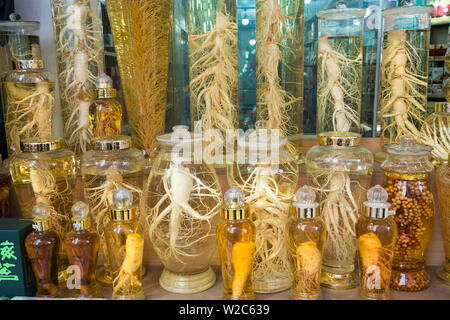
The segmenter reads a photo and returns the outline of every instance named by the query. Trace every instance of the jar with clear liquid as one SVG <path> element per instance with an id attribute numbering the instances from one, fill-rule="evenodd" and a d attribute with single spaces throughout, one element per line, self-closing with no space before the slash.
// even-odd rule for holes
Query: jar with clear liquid
<path id="1" fill-rule="evenodd" d="M 353 132 L 330 132 L 317 135 L 319 144 L 311 148 L 306 155 L 307 184 L 318 194 L 319 198 L 321 216 L 324 221 L 326 229 L 326 234 L 321 275 L 321 286 L 337 289 L 348 289 L 353 288 L 357 285 L 356 270 L 355 264 L 357 247 L 355 229 L 355 225 L 361 213 L 361 207 L 371 183 L 373 167 L 373 155 L 368 149 L 361 145 L 361 135 Z"/>
<path id="2" fill-rule="evenodd" d="M 436 273 L 439 279 L 440 279 L 446 284 L 450 287 L 450 196 L 448 192 L 450 189 L 450 161 L 438 168 L 436 175 L 436 180 L 438 197 L 439 207 L 439 212 L 441 224 L 442 232 L 443 244 L 445 255 L 445 260 L 444 265 L 437 270 Z"/>
<path id="3" fill-rule="evenodd" d="M 402 135 L 411 135 L 415 137 L 416 141 L 420 142 L 420 130 L 426 117 L 428 64 L 430 37 L 431 16 L 434 11 L 433 6 L 419 6 L 411 5 L 412 1 L 405 1 L 403 6 L 383 10 L 383 47 L 381 67 L 381 86 L 379 92 L 379 100 L 377 120 L 380 128 L 381 146 L 382 150 L 375 155 L 376 161 L 383 161 L 386 157 L 384 146 L 391 143 L 399 143 Z"/>
<path id="4" fill-rule="evenodd" d="M 338 1 L 336 8 L 319 11 L 317 15 L 318 19 L 318 30 L 319 34 L 318 43 L 317 86 L 317 133 L 333 131 L 360 133 L 360 119 L 362 95 L 363 38 L 365 9 L 357 8 L 347 8 L 346 1 Z"/>

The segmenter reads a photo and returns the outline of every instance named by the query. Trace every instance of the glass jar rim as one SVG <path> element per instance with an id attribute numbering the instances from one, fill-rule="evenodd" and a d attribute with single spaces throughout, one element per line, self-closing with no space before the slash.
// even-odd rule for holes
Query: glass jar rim
<path id="1" fill-rule="evenodd" d="M 192 143 L 196 142 L 203 141 L 203 135 L 194 133 L 188 131 L 188 126 L 184 125 L 177 125 L 172 128 L 173 132 L 162 134 L 157 136 L 156 139 L 160 144 L 169 145 L 173 146 L 182 143 L 180 144 Z M 175 133 L 179 133 L 178 139 L 173 139 Z"/>
<path id="2" fill-rule="evenodd" d="M 20 148 L 22 152 L 32 153 L 39 152 L 44 152 L 57 150 L 62 148 L 63 144 L 62 138 L 56 137 L 51 137 L 47 138 L 29 138 L 25 139 L 20 142 Z"/>
<path id="3" fill-rule="evenodd" d="M 40 26 L 40 22 L 38 21 L 1 21 L 0 24 L 0 31 L 9 31 L 17 33 L 30 32 L 39 30 Z"/>
<path id="4" fill-rule="evenodd" d="M 361 18 L 365 17 L 366 9 L 358 8 L 333 8 L 331 9 L 327 9 L 317 12 L 317 15 L 318 19 L 327 20 L 343 20 L 351 18 Z"/>
<path id="5" fill-rule="evenodd" d="M 342 132 L 333 131 L 329 132 L 318 133 L 317 137 L 319 145 L 324 146 L 345 146 L 349 147 L 361 145 L 361 134 L 356 133 L 352 132 Z"/>
<path id="6" fill-rule="evenodd" d="M 91 143 L 93 150 L 99 150 L 103 151 L 116 150 L 122 150 L 127 149 L 131 147 L 131 138 L 130 136 L 122 135 L 109 135 L 111 136 L 106 136 L 98 137 L 94 138 Z"/>
<path id="7" fill-rule="evenodd" d="M 405 6 L 389 8 L 383 10 L 382 13 L 383 18 L 395 16 L 413 15 L 420 14 L 426 14 L 430 16 L 431 16 L 434 11 L 435 11 L 433 6 L 429 5 L 423 6 L 414 5 L 412 6 Z"/>
<path id="8" fill-rule="evenodd" d="M 433 149 L 432 147 L 415 142 L 415 138 L 411 136 L 403 136 L 400 143 L 393 143 L 385 145 L 384 147 L 388 155 L 401 156 L 425 156 L 430 154 Z"/>

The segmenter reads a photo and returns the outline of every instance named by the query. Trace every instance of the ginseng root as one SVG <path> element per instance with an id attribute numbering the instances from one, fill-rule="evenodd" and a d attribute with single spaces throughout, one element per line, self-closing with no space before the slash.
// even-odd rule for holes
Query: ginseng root
<path id="1" fill-rule="evenodd" d="M 232 282 L 232 297 L 240 298 L 244 292 L 244 288 L 247 281 L 252 271 L 253 265 L 253 256 L 255 248 L 255 244 L 252 242 L 237 242 L 233 244 L 232 251 L 232 260 L 233 270 L 234 274 Z"/>
<path id="2" fill-rule="evenodd" d="M 425 122 L 422 127 L 420 133 L 421 143 L 433 147 L 432 154 L 433 158 L 439 162 L 443 162 L 448 160 L 448 156 L 450 152 L 450 132 L 448 128 L 449 124 L 447 118 L 437 117 L 432 124 Z"/>
<path id="3" fill-rule="evenodd" d="M 143 259 L 144 240 L 138 233 L 132 233 L 127 236 L 125 247 L 125 256 L 119 272 L 113 282 L 113 293 L 123 295 L 130 295 L 142 288 L 142 284 L 139 279 L 140 273 L 137 271 L 141 268 Z"/>
<path id="4" fill-rule="evenodd" d="M 319 280 L 319 272 L 321 265 L 322 259 L 322 255 L 315 242 L 313 241 L 308 241 L 300 244 L 296 249 L 296 270 L 297 290 L 303 293 L 310 293 L 316 291 L 320 285 Z"/>

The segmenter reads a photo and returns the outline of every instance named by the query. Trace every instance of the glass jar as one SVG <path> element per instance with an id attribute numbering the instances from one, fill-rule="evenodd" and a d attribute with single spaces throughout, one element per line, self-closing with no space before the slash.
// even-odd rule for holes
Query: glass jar
<path id="1" fill-rule="evenodd" d="M 306 159 L 307 183 L 319 195 L 321 216 L 324 221 L 326 229 L 326 237 L 321 276 L 321 286 L 337 289 L 348 289 L 357 286 L 355 264 L 357 247 L 356 240 L 355 225 L 360 215 L 360 209 L 371 183 L 373 167 L 373 157 L 371 152 L 361 144 L 361 135 L 350 132 L 328 132 L 317 135 L 319 144 L 313 147 L 307 152 Z"/>
<path id="2" fill-rule="evenodd" d="M 164 265 L 164 269 L 159 281 L 161 287 L 168 291 L 176 293 L 194 293 L 203 291 L 211 287 L 215 283 L 216 277 L 210 266 L 211 258 L 215 252 L 217 243 L 214 239 L 217 225 L 220 217 L 219 212 L 222 201 L 221 196 L 221 191 L 217 176 L 213 168 L 205 164 L 203 160 L 201 146 L 203 137 L 189 133 L 186 126 L 174 127 L 174 131 L 157 137 L 161 148 L 154 160 L 152 168 L 146 188 L 147 206 L 146 218 L 150 239 L 156 252 Z M 182 152 L 180 156 L 180 147 Z"/>
<path id="3" fill-rule="evenodd" d="M 113 280 L 108 263 L 109 259 L 107 255 L 105 236 L 105 226 L 109 221 L 108 214 L 108 210 L 112 205 L 113 193 L 122 187 L 129 189 L 133 194 L 133 198 L 138 202 L 142 197 L 144 184 L 146 161 L 142 151 L 131 147 L 131 138 L 128 136 L 105 136 L 92 139 L 92 150 L 82 154 L 80 159 L 81 165 L 81 172 L 83 179 L 85 195 L 90 207 L 94 226 L 101 238 L 101 247 L 103 255 L 104 266 L 104 270 L 99 276 L 98 281 L 104 285 L 111 286 Z"/>
<path id="4" fill-rule="evenodd" d="M 256 121 L 265 121 L 268 129 L 278 129 L 283 136 L 287 137 L 288 141 L 286 148 L 295 157 L 298 164 L 304 164 L 304 157 L 302 153 L 303 116 L 304 39 L 304 0 L 270 0 L 266 1 L 256 1 Z"/>
<path id="5" fill-rule="evenodd" d="M 383 184 L 389 195 L 389 201 L 396 212 L 394 219 L 397 224 L 398 232 L 398 237 L 395 245 L 393 267 L 390 283 L 392 289 L 403 291 L 418 291 L 426 289 L 429 285 L 430 279 L 425 269 L 425 254 L 432 236 L 434 220 L 434 199 L 428 179 L 434 168 L 432 163 L 428 160 L 432 147 L 416 144 L 414 136 L 402 136 L 400 144 L 386 145 L 387 159 L 380 165 L 386 175 Z"/>
<path id="6" fill-rule="evenodd" d="M 9 202 L 11 187 L 11 178 L 9 170 L 5 164 L 2 160 L 1 153 L 0 156 L 0 218 L 4 218 L 8 217 L 10 213 L 9 210 Z"/>
<path id="7" fill-rule="evenodd" d="M 448 192 L 450 189 L 450 161 L 448 161 L 447 164 L 442 165 L 436 172 L 436 178 L 437 190 L 439 206 L 439 213 L 441 221 L 442 234 L 444 250 L 445 254 L 445 259 L 444 266 L 438 269 L 436 273 L 438 277 L 446 284 L 450 287 L 450 195 Z"/>
<path id="8" fill-rule="evenodd" d="M 450 104 L 442 103 L 435 103 L 435 112 L 428 117 L 423 124 L 420 131 L 421 143 L 429 146 L 433 148 L 432 152 L 431 152 L 433 164 L 437 167 L 446 162 L 450 153 Z"/>
<path id="9" fill-rule="evenodd" d="M 403 6 L 383 10 L 383 47 L 381 69 L 381 87 L 379 91 L 378 120 L 381 130 L 381 144 L 383 149 L 385 144 L 394 143 L 399 143 L 402 135 L 412 135 L 420 142 L 420 129 L 426 117 L 428 64 L 429 52 L 431 18 L 434 11 L 433 6 L 414 6 L 414 1 L 403 1 Z M 384 150 L 376 154 L 377 161 L 383 161 L 386 156 Z"/>
<path id="10" fill-rule="evenodd" d="M 89 115 L 89 109 L 92 102 L 92 98 L 89 90 L 94 87 L 96 76 L 104 72 L 104 64 L 102 22 L 98 15 L 98 2 L 91 0 L 51 0 L 52 15 L 58 79 L 63 121 L 63 130 L 65 143 L 70 149 L 78 154 L 87 151 L 91 139 L 93 135 Z"/>
<path id="11" fill-rule="evenodd" d="M 256 225 L 256 235 L 253 284 L 254 291 L 258 293 L 271 293 L 283 291 L 291 287 L 291 267 L 288 250 L 286 224 L 288 220 L 290 207 L 298 179 L 298 168 L 295 157 L 285 149 L 287 138 L 279 136 L 279 130 L 270 130 L 271 133 L 277 133 L 273 136 L 269 135 L 267 129 L 258 129 L 248 136 L 242 136 L 237 139 L 238 150 L 237 154 L 238 158 L 234 164 L 227 166 L 227 177 L 229 185 L 239 187 L 244 191 L 246 203 L 250 206 L 250 220 Z"/>
<path id="12" fill-rule="evenodd" d="M 131 190 L 124 188 L 120 188 L 113 194 L 113 203 L 109 211 L 110 222 L 105 226 L 106 232 L 104 240 L 106 242 L 108 252 L 107 257 L 113 279 L 113 300 L 144 300 L 144 294 L 142 284 L 142 268 L 144 244 L 144 230 L 142 225 L 139 221 L 139 207 L 133 203 L 133 194 Z"/>
<path id="13" fill-rule="evenodd" d="M 323 251 L 325 240 L 325 225 L 321 217 L 319 217 L 317 208 L 320 204 L 315 202 L 316 196 L 314 191 L 306 185 L 296 191 L 296 200 L 293 204 L 292 213 L 287 225 L 289 250 L 293 264 L 293 283 L 291 291 L 291 298 L 295 300 L 318 300 L 322 298 L 320 286 L 320 280 Z"/>
<path id="14" fill-rule="evenodd" d="M 360 279 L 360 285 L 359 294 L 363 299 L 378 300 L 386 300 L 390 298 L 389 283 L 392 267 L 393 253 L 394 247 L 397 237 L 397 230 L 395 221 L 388 209 L 392 205 L 387 202 L 388 198 L 388 193 L 379 184 L 369 189 L 367 196 L 367 201 L 364 202 L 364 207 L 367 211 L 361 215 L 356 225 L 356 230 L 358 249 L 358 260 Z"/>
<path id="15" fill-rule="evenodd" d="M 37 137 L 44 138 L 49 138 L 52 134 L 52 121 L 55 98 L 55 81 L 53 75 L 44 69 L 44 62 L 39 56 L 30 60 L 14 60 L 14 70 L 6 73 L 2 80 L 2 102 L 8 151 L 9 157 L 20 151 L 20 141 L 24 139 Z"/>
<path id="16" fill-rule="evenodd" d="M 254 300 L 253 283 L 253 270 L 256 230 L 255 226 L 249 219 L 249 210 L 248 206 L 245 202 L 245 196 L 242 190 L 236 187 L 231 187 L 224 195 L 224 204 L 221 211 L 222 220 L 217 229 L 217 239 L 220 258 L 224 290 L 223 299 L 228 300 Z"/>
<path id="17" fill-rule="evenodd" d="M 360 122 L 362 87 L 363 37 L 365 8 L 347 8 L 346 1 L 338 1 L 335 9 L 322 10 L 317 13 L 319 38 L 318 39 L 318 61 L 317 84 L 317 133 L 335 131 L 360 133 Z"/>

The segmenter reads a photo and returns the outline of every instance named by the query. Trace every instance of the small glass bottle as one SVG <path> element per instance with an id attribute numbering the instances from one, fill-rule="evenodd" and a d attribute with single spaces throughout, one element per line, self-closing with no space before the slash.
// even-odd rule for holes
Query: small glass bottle
<path id="1" fill-rule="evenodd" d="M 116 98 L 117 94 L 116 90 L 113 86 L 113 81 L 109 76 L 104 73 L 96 78 L 95 85 L 96 89 L 94 90 L 95 94 L 95 99 L 91 108 L 91 115 L 93 126 L 93 136 L 97 137 L 113 135 L 120 135 L 121 131 L 122 115 L 122 106 Z"/>
<path id="2" fill-rule="evenodd" d="M 231 187 L 224 195 L 224 205 L 221 211 L 221 215 L 224 220 L 218 225 L 217 232 L 217 238 L 222 270 L 222 275 L 224 288 L 223 299 L 228 300 L 253 300 L 254 296 L 252 280 L 253 276 L 253 266 L 255 245 L 256 231 L 255 225 L 249 219 L 249 210 L 248 206 L 245 202 L 245 196 L 242 190 L 237 187 Z"/>
<path id="3" fill-rule="evenodd" d="M 322 297 L 320 286 L 320 280 L 323 250 L 325 241 L 325 225 L 321 217 L 318 216 L 318 209 L 319 203 L 315 202 L 316 196 L 314 190 L 310 187 L 306 185 L 296 191 L 296 200 L 293 204 L 293 212 L 287 224 L 289 251 L 294 265 L 292 269 L 293 273 L 293 284 L 291 290 L 291 298 L 295 300 L 320 300 Z"/>
<path id="4" fill-rule="evenodd" d="M 387 202 L 388 198 L 388 193 L 380 185 L 376 185 L 367 191 L 367 201 L 363 202 L 367 210 L 367 214 L 363 214 L 357 222 L 356 227 L 359 263 L 360 283 L 359 296 L 364 299 L 377 300 L 386 300 L 390 298 L 389 288 L 389 284 L 392 267 L 394 245 L 397 237 L 397 228 L 395 222 L 388 209 L 392 205 Z"/>
<path id="5" fill-rule="evenodd" d="M 37 203 L 33 209 L 33 228 L 36 230 L 28 235 L 25 242 L 26 251 L 30 260 L 37 284 L 37 297 L 55 297 L 59 296 L 61 291 L 58 286 L 58 254 L 60 249 L 61 241 L 59 234 L 52 228 L 52 223 L 50 213 L 50 209 L 45 203 Z"/>
<path id="6" fill-rule="evenodd" d="M 107 244 L 109 264 L 113 278 L 113 292 L 112 299 L 117 300 L 144 300 L 144 294 L 141 281 L 144 244 L 143 226 L 139 221 L 139 207 L 133 204 L 133 195 L 131 191 L 124 188 L 120 188 L 113 194 L 113 205 L 109 211 L 110 221 L 106 227 L 106 235 L 105 240 Z"/>
<path id="7" fill-rule="evenodd" d="M 438 278 L 442 280 L 446 285 L 450 286 L 450 192 L 449 194 L 450 186 L 450 161 L 446 164 L 442 165 L 436 172 L 436 181 L 438 198 L 439 206 L 439 212 L 441 224 L 442 232 L 443 244 L 445 255 L 445 261 L 443 266 L 436 271 Z M 450 159 L 450 154 L 449 156 L 449 161 Z"/>
<path id="8" fill-rule="evenodd" d="M 102 297 L 96 285 L 95 273 L 97 265 L 100 238 L 97 232 L 91 228 L 91 224 L 89 214 L 89 208 L 86 203 L 79 201 L 72 206 L 72 224 L 73 230 L 67 234 L 64 240 L 64 245 L 68 258 L 70 266 L 75 266 L 79 268 L 80 276 L 80 288 L 75 290 L 73 296 L 85 298 L 95 298 Z"/>
<path id="9" fill-rule="evenodd" d="M 10 183 L 11 178 L 10 177 L 10 173 L 7 167 L 7 166 L 2 160 L 1 153 L 0 155 L 0 218 L 5 218 L 9 216 L 9 201 L 11 184 Z"/>

